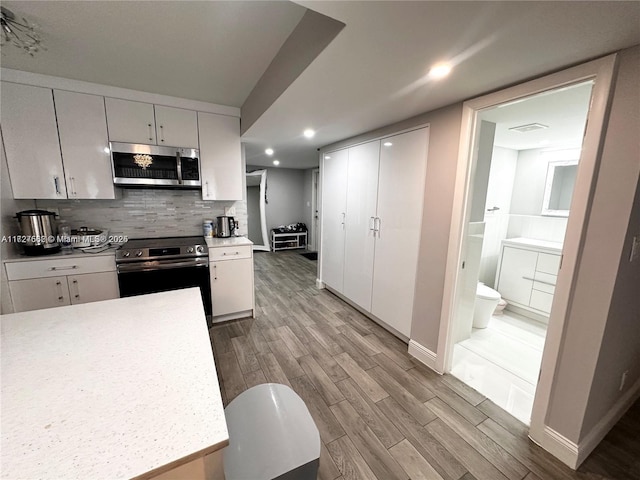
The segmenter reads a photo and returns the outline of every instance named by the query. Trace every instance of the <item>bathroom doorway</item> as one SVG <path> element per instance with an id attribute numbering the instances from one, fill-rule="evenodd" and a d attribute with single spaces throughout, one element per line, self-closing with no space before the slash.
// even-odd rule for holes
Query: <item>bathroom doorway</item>
<path id="1" fill-rule="evenodd" d="M 543 424 L 559 345 L 592 184 L 610 85 L 613 60 L 606 58 L 465 103 L 462 136 L 469 141 L 461 149 L 454 210 L 441 330 L 436 361 L 436 370 L 452 373 L 522 421 L 539 430 Z"/>

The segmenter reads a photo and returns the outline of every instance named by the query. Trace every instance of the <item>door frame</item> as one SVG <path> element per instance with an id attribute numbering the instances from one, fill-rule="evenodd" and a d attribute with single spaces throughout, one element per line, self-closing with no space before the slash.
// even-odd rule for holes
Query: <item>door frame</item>
<path id="1" fill-rule="evenodd" d="M 319 201 L 320 189 L 319 191 L 320 173 L 319 167 L 312 170 L 312 176 L 311 183 L 312 187 L 311 202 L 311 224 L 309 227 L 311 234 L 310 249 L 317 252 L 319 250 L 318 233 L 320 221 Z"/>
<path id="2" fill-rule="evenodd" d="M 617 55 L 613 54 L 608 56 L 468 101 L 463 104 L 462 120 L 447 260 L 442 308 L 435 369 L 441 373 L 450 372 L 453 353 L 454 322 L 459 292 L 457 281 L 463 259 L 463 240 L 466 235 L 469 213 L 468 199 L 474 166 L 472 161 L 476 144 L 474 134 L 477 129 L 477 112 L 506 103 L 517 102 L 536 94 L 590 80 L 594 81 L 590 106 L 578 171 L 563 248 L 562 257 L 543 353 L 541 368 L 533 406 L 530 429 L 530 438 L 567 463 L 567 453 L 549 433 L 545 426 L 553 385 L 556 363 L 562 348 L 564 324 L 572 305 L 575 276 L 582 254 L 586 221 L 591 208 L 604 137 L 604 132 L 612 95 L 612 85 L 615 72 Z"/>

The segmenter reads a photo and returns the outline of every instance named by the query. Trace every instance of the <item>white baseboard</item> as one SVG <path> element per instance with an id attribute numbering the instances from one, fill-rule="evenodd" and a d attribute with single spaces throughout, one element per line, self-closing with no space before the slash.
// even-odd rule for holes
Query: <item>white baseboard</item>
<path id="1" fill-rule="evenodd" d="M 620 398 L 616 404 L 608 410 L 607 414 L 587 433 L 579 443 L 578 448 L 578 456 L 576 464 L 578 466 L 587 458 L 608 433 L 640 396 L 640 379 L 638 379 Z"/>
<path id="2" fill-rule="evenodd" d="M 322 281 L 318 278 L 316 278 L 316 288 L 320 289 L 324 289 L 325 287 L 325 285 L 323 281 Z"/>
<path id="3" fill-rule="evenodd" d="M 444 372 L 439 372 L 436 368 L 436 354 L 425 347 L 418 343 L 413 340 L 409 340 L 408 353 L 414 357 L 426 366 L 433 370 L 438 374 L 442 374 Z"/>
<path id="4" fill-rule="evenodd" d="M 544 426 L 544 435 L 541 446 L 568 466 L 575 470 L 582 464 L 615 425 L 640 396 L 640 378 L 618 401 L 615 405 L 610 408 L 607 413 L 584 437 L 577 445 L 548 426 Z"/>

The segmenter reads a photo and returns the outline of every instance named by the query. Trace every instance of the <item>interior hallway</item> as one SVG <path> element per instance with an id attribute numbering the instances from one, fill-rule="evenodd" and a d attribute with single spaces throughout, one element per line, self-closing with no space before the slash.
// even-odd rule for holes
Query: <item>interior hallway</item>
<path id="1" fill-rule="evenodd" d="M 328 292 L 315 288 L 316 264 L 295 252 L 255 253 L 256 318 L 216 325 L 209 330 L 225 405 L 244 390 L 260 383 L 273 382 L 290 385 L 305 401 L 319 429 L 322 442 L 319 480 L 420 478 L 462 480 L 639 479 L 640 446 L 636 432 L 640 432 L 640 406 L 636 404 L 578 471 L 574 472 L 528 440 L 526 426 L 499 408 L 491 401 L 450 375 L 439 376 L 409 356 L 405 344 Z"/>

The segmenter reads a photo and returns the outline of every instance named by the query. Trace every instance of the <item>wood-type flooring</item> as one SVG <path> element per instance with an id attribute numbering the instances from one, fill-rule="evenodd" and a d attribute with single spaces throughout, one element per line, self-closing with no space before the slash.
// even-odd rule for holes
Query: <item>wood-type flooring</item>
<path id="1" fill-rule="evenodd" d="M 527 439 L 528 428 L 477 392 L 449 375 L 439 376 L 407 354 L 407 345 L 327 291 L 315 288 L 317 263 L 292 252 L 256 252 L 255 257 L 256 317 L 215 325 L 209 330 L 225 405 L 246 389 L 267 382 L 290 385 L 305 402 L 319 430 L 322 443 L 319 480 L 381 479 L 488 480 L 606 479 L 623 480 L 640 478 L 640 404 L 636 404 L 576 473 Z"/>

